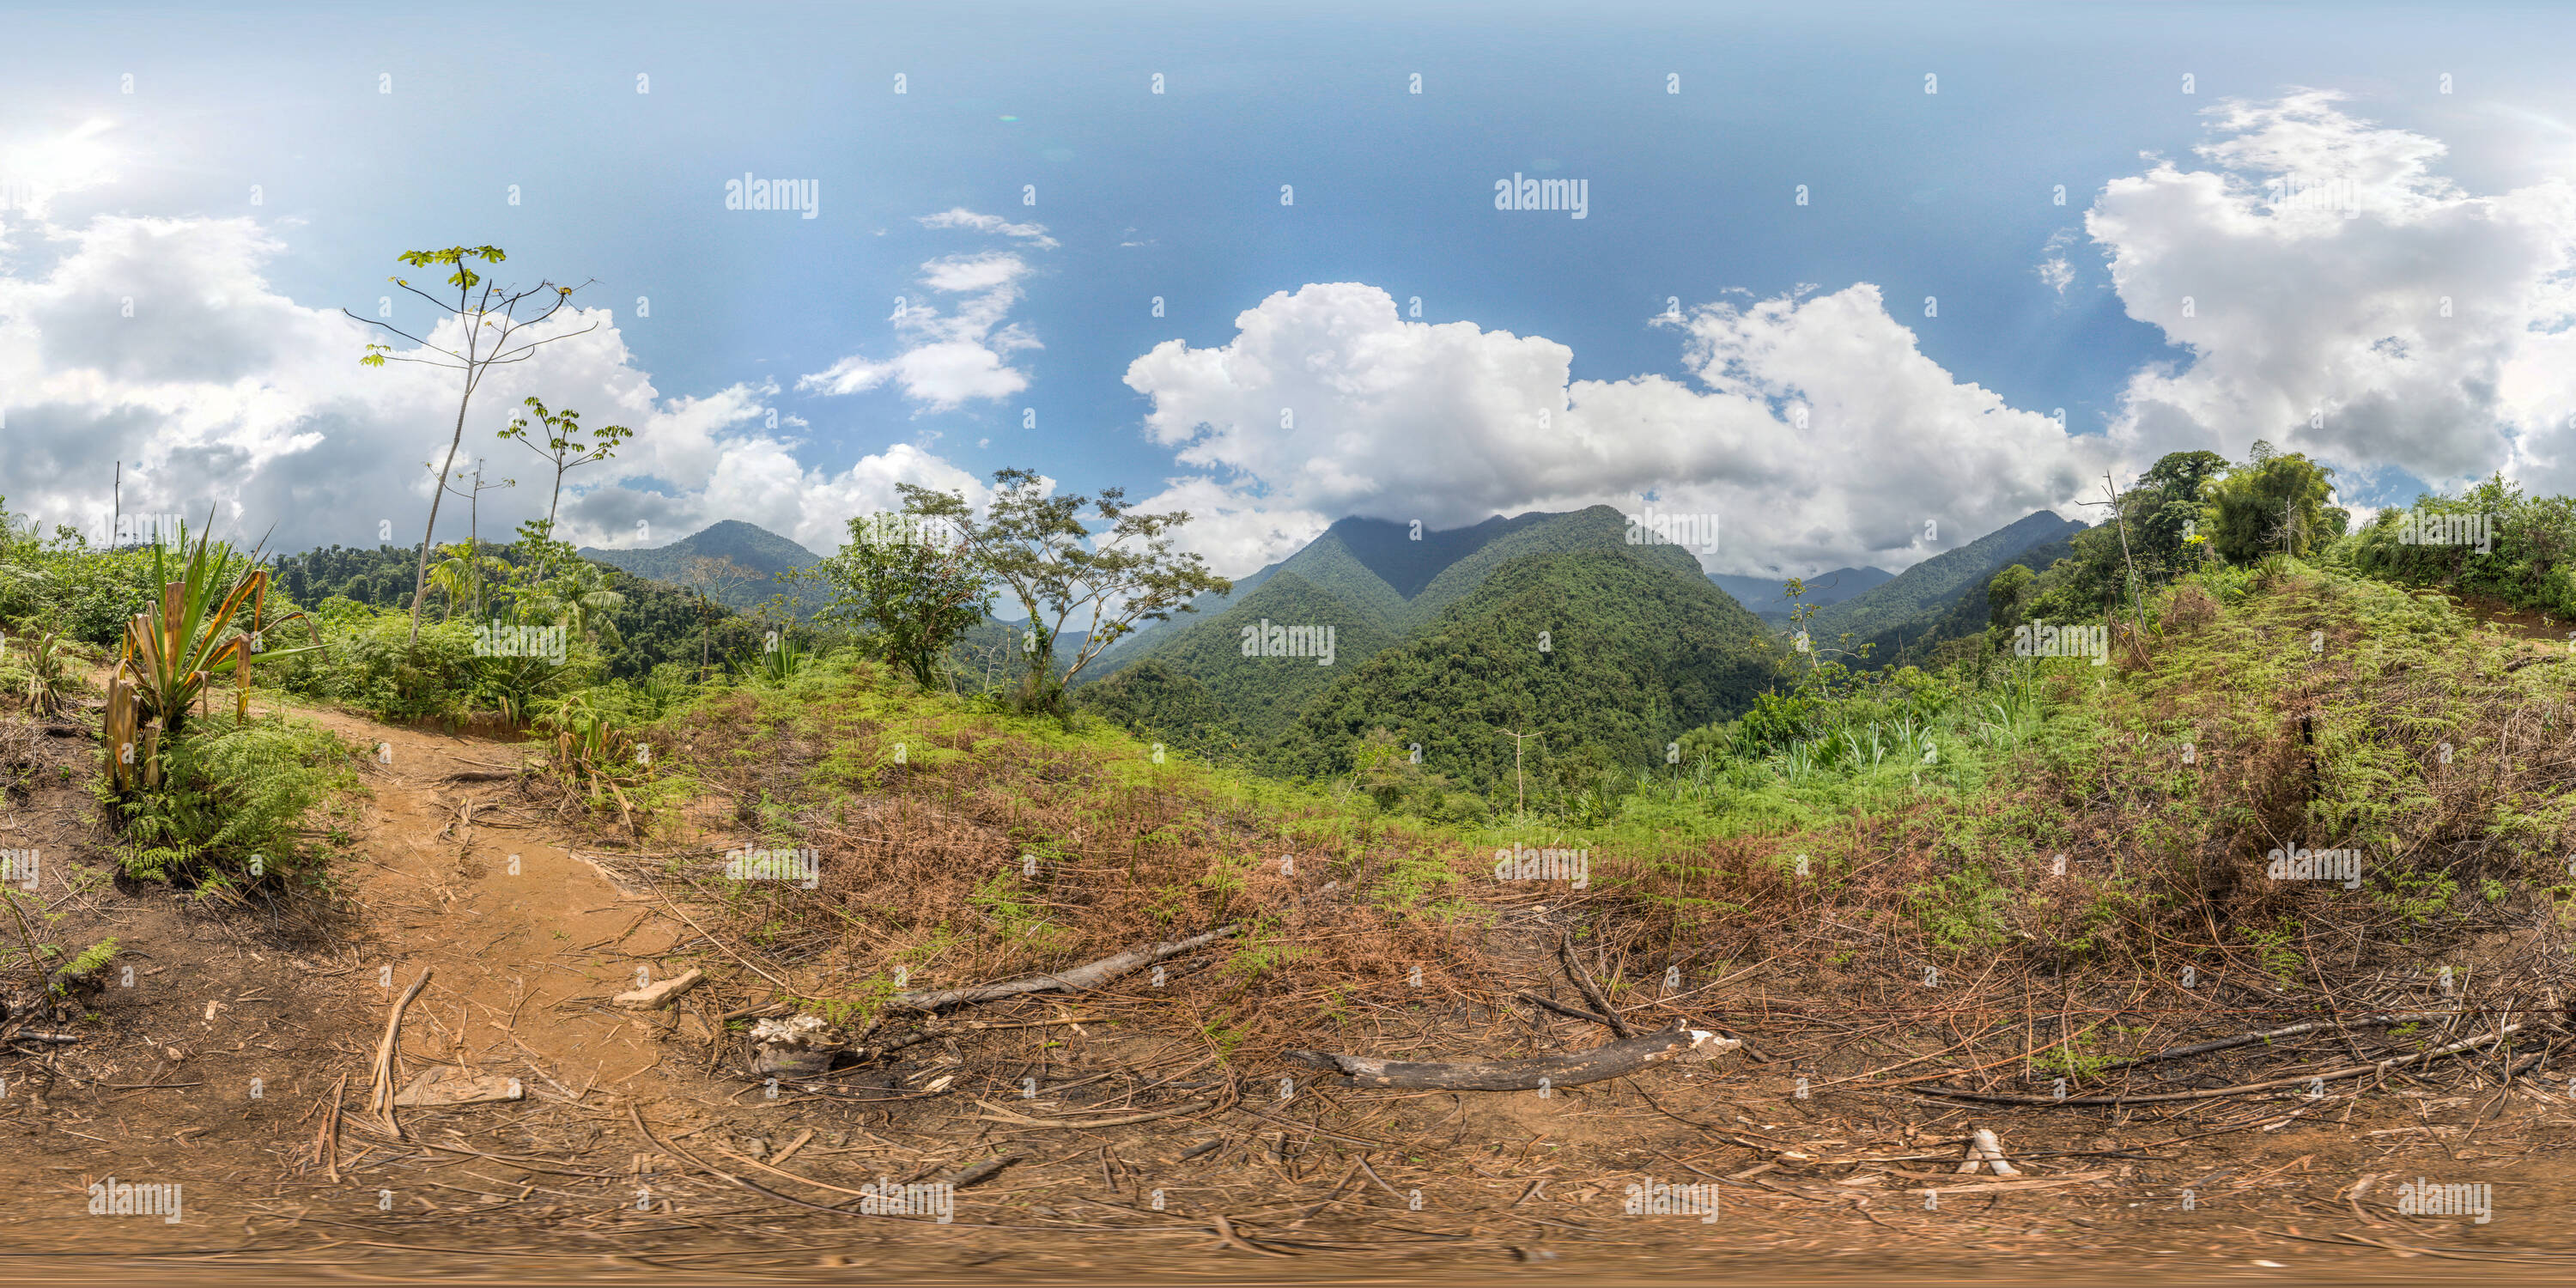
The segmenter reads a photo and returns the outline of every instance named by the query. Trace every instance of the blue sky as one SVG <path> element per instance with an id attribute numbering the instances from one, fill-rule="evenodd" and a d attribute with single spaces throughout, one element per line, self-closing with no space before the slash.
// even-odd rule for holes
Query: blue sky
<path id="1" fill-rule="evenodd" d="M 2406 411 L 2404 392 L 2469 381 L 2557 308 L 2558 245 L 2523 246 L 2507 277 L 2550 299 L 2506 316 L 2447 373 L 2345 375 L 2334 390 L 2186 390 L 2175 418 L 2143 411 L 2136 373 L 2201 357 L 2113 285 L 2108 246 L 2085 223 L 2109 183 L 2151 175 L 2150 153 L 2200 174 L 2222 104 L 2274 105 L 2302 89 L 2340 95 L 2267 136 L 2329 159 L 2438 139 L 2432 180 L 2474 200 L 2544 190 L 2570 174 L 2566 9 L 2272 5 L 1711 6 L 945 5 L 447 7 L 417 17 L 336 6 L 169 10 L 0 6 L 12 34 L 0 147 L 87 131 L 107 159 L 4 227 L 24 363 L 0 366 L 12 428 L 66 439 L 0 476 L 14 509 L 94 504 L 93 446 L 189 402 L 182 346 L 236 344 L 239 335 L 162 335 L 85 357 L 47 313 L 83 296 L 63 270 L 111 220 L 204 221 L 258 240 L 256 283 L 297 312 L 295 361 L 226 366 L 224 379 L 305 397 L 307 427 L 416 457 L 432 449 L 317 384 L 338 343 L 317 318 L 342 305 L 369 314 L 398 249 L 465 242 L 507 247 L 506 277 L 590 278 L 623 350 L 550 374 L 551 388 L 592 415 L 697 416 L 704 448 L 639 459 L 630 478 L 576 477 L 598 540 L 639 514 L 683 527 L 740 516 L 827 546 L 834 516 L 896 475 L 937 483 L 1027 464 L 1080 491 L 1116 485 L 1223 513 L 1204 540 L 1229 571 L 1247 572 L 1346 512 L 1463 523 L 1487 513 L 1595 500 L 1718 509 L 1743 537 L 1710 564 L 1726 572 L 1916 560 L 2076 493 L 2070 483 L 2211 436 L 2225 453 L 2300 426 L 2205 411 L 2350 400 L 2372 427 L 2297 443 L 2344 469 L 2351 502 L 2405 501 L 2417 486 L 2507 468 L 2545 486 L 2568 458 L 2538 438 L 2556 391 L 2471 410 Z M 1900 358 L 1987 393 L 1848 405 L 1787 457 L 1674 448 L 1666 478 L 1611 446 L 1514 474 L 1516 440 L 1460 431 L 1431 386 L 1513 382 L 1500 333 L 1563 345 L 1573 383 L 1661 376 L 1706 396 L 1712 342 L 1782 412 L 1818 379 L 1759 370 L 1779 336 L 1699 309 L 1829 296 L 1863 283 L 1907 342 L 1856 304 L 1848 357 L 1812 357 L 1860 382 Z M 1347 364 L 1317 377 L 1295 437 L 1234 449 L 1148 420 L 1267 405 L 1267 392 L 1136 376 L 1130 365 L 1168 341 L 1221 353 L 1273 293 L 1336 282 L 1382 289 L 1406 322 L 1470 324 L 1477 352 L 1405 368 L 1423 390 L 1354 390 Z M 241 414 L 139 472 L 176 507 L 215 498 L 280 521 L 294 540 L 349 540 L 426 483 L 333 484 L 346 470 Z M 974 335 L 1019 387 L 915 385 L 883 372 L 846 394 L 804 380 L 845 362 L 890 363 L 925 340 L 890 321 L 898 295 L 960 319 L 974 291 L 925 291 L 925 264 L 1002 256 L 1017 265 Z M 2256 310 L 2370 310 L 2369 263 L 2407 258 L 2399 246 L 2274 286 L 2207 266 L 2251 337 L 2295 322 Z M 793 498 L 694 494 L 773 409 L 783 419 L 764 476 Z M 1585 180 L 1588 216 L 1494 210 L 1493 182 L 1514 173 Z M 816 182 L 818 217 L 725 210 L 722 185 L 743 173 Z M 1910 479 L 1888 449 L 1912 436 L 1994 449 L 2017 464 Z M 1335 438 L 1448 437 L 1461 482 Z M 1650 437 L 1654 408 L 1585 418 L 1577 389 L 1545 432 Z M 1960 416 L 2043 417 L 2062 407 L 2071 447 L 1985 434 Z M 1681 441 L 1753 434 L 1700 397 L 1666 433 Z M 66 394 L 81 362 L 163 391 Z M 2192 231 L 2139 223 L 2124 242 L 2186 255 Z M 922 222 L 949 210 L 1043 231 L 1018 235 Z M 2431 236 L 2411 196 L 2389 235 Z M 1949 517 L 1952 531 L 1923 539 L 1915 513 Z M 2250 353 L 2240 383 L 2289 359 Z"/>

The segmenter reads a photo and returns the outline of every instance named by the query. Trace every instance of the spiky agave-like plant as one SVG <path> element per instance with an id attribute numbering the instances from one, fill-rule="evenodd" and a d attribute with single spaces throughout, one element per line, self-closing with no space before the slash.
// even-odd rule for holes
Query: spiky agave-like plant
<path id="1" fill-rule="evenodd" d="M 269 571 L 258 565 L 259 548 L 250 550 L 241 573 L 232 568 L 236 552 L 229 543 L 212 541 L 212 513 L 192 547 L 183 524 L 177 538 L 184 560 L 174 560 L 170 544 L 156 538 L 152 550 L 154 582 L 162 588 L 157 608 L 135 614 L 127 623 L 121 656 L 109 684 L 106 739 L 111 755 L 110 773 L 119 788 L 133 787 L 138 769 L 145 786 L 158 784 L 157 744 L 182 732 L 188 711 L 218 674 L 234 673 L 246 697 L 251 660 L 260 656 L 285 657 L 319 645 L 272 651 L 263 647 L 265 631 L 305 617 L 298 611 L 271 621 L 264 616 Z M 247 606 L 253 627 L 246 631 L 233 623 Z"/>

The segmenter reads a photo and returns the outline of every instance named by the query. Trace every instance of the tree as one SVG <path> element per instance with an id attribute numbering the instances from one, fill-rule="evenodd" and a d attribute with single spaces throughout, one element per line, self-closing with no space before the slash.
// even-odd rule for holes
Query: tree
<path id="1" fill-rule="evenodd" d="M 1207 571 L 1201 555 L 1173 550 L 1171 533 L 1190 520 L 1189 513 L 1140 514 L 1125 504 L 1123 489 L 1104 489 L 1096 499 L 1076 495 L 1050 496 L 1053 483 L 1032 471 L 1011 468 L 995 472 L 996 491 L 982 518 L 959 495 L 898 483 L 908 513 L 950 524 L 983 575 L 1010 588 L 1029 618 L 1023 641 L 1027 672 L 1017 699 L 1020 709 L 1063 712 L 1062 690 L 1101 651 L 1146 620 L 1164 621 L 1202 592 L 1230 592 L 1232 583 Z M 1056 644 L 1068 619 L 1087 608 L 1089 616 L 1079 649 L 1061 677 L 1055 675 Z M 1106 523 L 1106 531 L 1094 533 L 1086 523 Z"/>
<path id="2" fill-rule="evenodd" d="M 507 258 L 501 248 L 488 245 L 402 252 L 397 260 L 414 268 L 448 265 L 456 271 L 444 280 L 457 291 L 454 304 L 414 287 L 399 275 L 388 279 L 458 321 L 464 338 L 453 347 L 436 344 L 377 319 L 360 318 L 344 309 L 344 315 L 395 334 L 418 346 L 414 356 L 396 355 L 392 346 L 370 343 L 360 363 L 380 368 L 388 361 L 419 363 L 464 373 L 454 431 L 433 497 L 416 568 L 409 641 L 416 646 L 437 517 L 457 455 L 472 398 L 492 367 L 527 361 L 540 346 L 597 328 L 597 322 L 580 330 L 527 338 L 527 333 L 553 318 L 580 286 L 559 286 L 543 279 L 534 287 L 515 290 L 499 286 L 473 270 L 468 262 L 479 258 L 489 267 Z M 521 318 L 522 308 L 533 311 Z"/>
<path id="3" fill-rule="evenodd" d="M 515 415 L 509 427 L 498 432 L 499 438 L 520 442 L 553 464 L 554 478 L 547 520 L 549 534 L 556 520 L 564 475 L 572 468 L 613 458 L 616 448 L 636 432 L 617 424 L 600 428 L 590 443 L 580 441 L 579 412 L 569 408 L 553 413 L 534 395 L 523 399 L 523 405 L 533 410 L 537 425 L 544 427 L 545 443 L 541 448 L 530 436 L 531 424 L 525 417 Z"/>
<path id="4" fill-rule="evenodd" d="M 485 588 L 490 582 L 508 576 L 505 562 L 481 553 L 479 539 L 479 496 L 482 491 L 515 486 L 515 480 L 506 478 L 494 483 L 483 482 L 483 461 L 478 457 L 470 476 L 460 469 L 442 486 L 469 501 L 469 541 L 462 548 L 452 544 L 446 548 L 448 556 L 430 570 L 430 582 L 446 592 L 450 618 L 460 594 L 472 596 L 475 618 L 479 620 L 484 612 Z M 457 485 L 470 478 L 466 487 Z"/>
<path id="5" fill-rule="evenodd" d="M 1810 589 L 1803 579 L 1792 577 L 1783 582 L 1784 598 L 1791 603 L 1792 648 L 1809 657 L 1809 670 L 1811 674 L 1821 665 L 1828 654 L 1866 659 L 1871 651 L 1872 645 L 1863 644 L 1857 651 L 1843 648 L 1826 648 L 1813 642 L 1808 635 L 1807 622 L 1822 611 L 1821 606 L 1806 601 L 1804 597 Z M 1837 635 L 1836 644 L 1847 644 L 1851 638 L 1851 631 Z"/>
<path id="6" fill-rule="evenodd" d="M 818 616 L 852 623 L 863 629 L 865 646 L 876 655 L 902 666 L 925 690 L 937 686 L 940 663 L 950 646 L 989 614 L 994 594 L 965 547 L 939 524 L 923 523 L 917 516 L 882 513 L 848 519 L 849 540 L 834 555 L 790 574 L 799 580 L 822 583 L 836 592 Z"/>
<path id="7" fill-rule="evenodd" d="M 2225 458 L 2208 451 L 2167 453 L 2142 475 L 2129 495 L 2137 502 L 2130 512 L 2131 527 L 2139 542 L 2139 559 L 2171 568 L 2184 558 L 2183 546 L 2203 516 L 2206 485 L 2232 468 Z"/>
<path id="8" fill-rule="evenodd" d="M 701 616 L 701 662 L 698 679 L 703 682 L 708 664 L 709 637 L 714 623 L 723 614 L 715 607 L 734 591 L 759 581 L 760 573 L 725 556 L 692 556 L 684 567 L 682 583 L 698 594 Z"/>
<path id="9" fill-rule="evenodd" d="M 2208 485 L 2208 528 L 2214 550 L 2231 562 L 2248 565 L 2277 550 L 2294 558 L 2306 555 L 2320 540 L 2342 535 L 2342 524 L 2329 512 L 2333 491 L 2330 468 L 2310 462 L 2303 454 L 2279 454 L 2266 443 L 2256 443 L 2249 462 Z"/>
<path id="10" fill-rule="evenodd" d="M 1989 626 L 1998 629 L 2014 625 L 2022 620 L 2020 611 L 2023 597 L 2035 575 L 2029 567 L 2014 563 L 1999 572 L 1988 582 Z"/>

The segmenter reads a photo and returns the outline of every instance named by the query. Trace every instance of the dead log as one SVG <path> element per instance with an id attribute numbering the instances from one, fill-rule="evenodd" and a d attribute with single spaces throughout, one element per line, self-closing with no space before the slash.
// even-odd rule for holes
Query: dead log
<path id="1" fill-rule="evenodd" d="M 1677 1027 L 1568 1055 L 1496 1061 L 1451 1063 L 1412 1062 L 1302 1050 L 1282 1052 L 1290 1062 L 1345 1075 L 1346 1085 L 1414 1089 L 1508 1091 L 1577 1086 L 1637 1073 L 1651 1066 L 1681 1058 L 1708 1059 L 1739 1048 L 1741 1042 L 1710 1032 Z"/>
<path id="2" fill-rule="evenodd" d="M 1043 991 L 1077 991 L 1100 987 L 1113 979 L 1153 963 L 1236 934 L 1241 925 L 1230 924 L 1191 938 L 1141 947 L 1058 973 L 1044 973 L 996 983 L 948 990 L 917 990 L 898 993 L 888 1000 L 887 1009 L 929 1012 Z"/>

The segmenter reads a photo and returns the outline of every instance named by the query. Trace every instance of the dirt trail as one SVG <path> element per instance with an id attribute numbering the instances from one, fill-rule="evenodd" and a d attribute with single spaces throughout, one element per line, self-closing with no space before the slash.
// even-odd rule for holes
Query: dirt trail
<path id="1" fill-rule="evenodd" d="M 451 781 L 451 776 L 516 769 L 526 753 L 519 745 L 388 726 L 334 711 L 301 713 L 374 752 L 365 765 L 371 796 L 360 838 L 363 860 L 346 871 L 351 893 L 366 909 L 366 953 L 387 1002 L 427 966 L 434 978 L 407 1013 L 401 1050 L 408 1070 L 439 1062 L 514 1075 L 535 1065 L 526 1085 L 569 1095 L 592 1087 L 625 1090 L 660 1063 L 661 1052 L 643 1030 L 654 1021 L 609 1009 L 614 994 L 636 987 L 639 964 L 656 979 L 670 975 L 658 956 L 672 946 L 671 922 L 653 913 L 650 900 L 617 887 L 564 837 L 508 803 L 501 783 Z"/>

